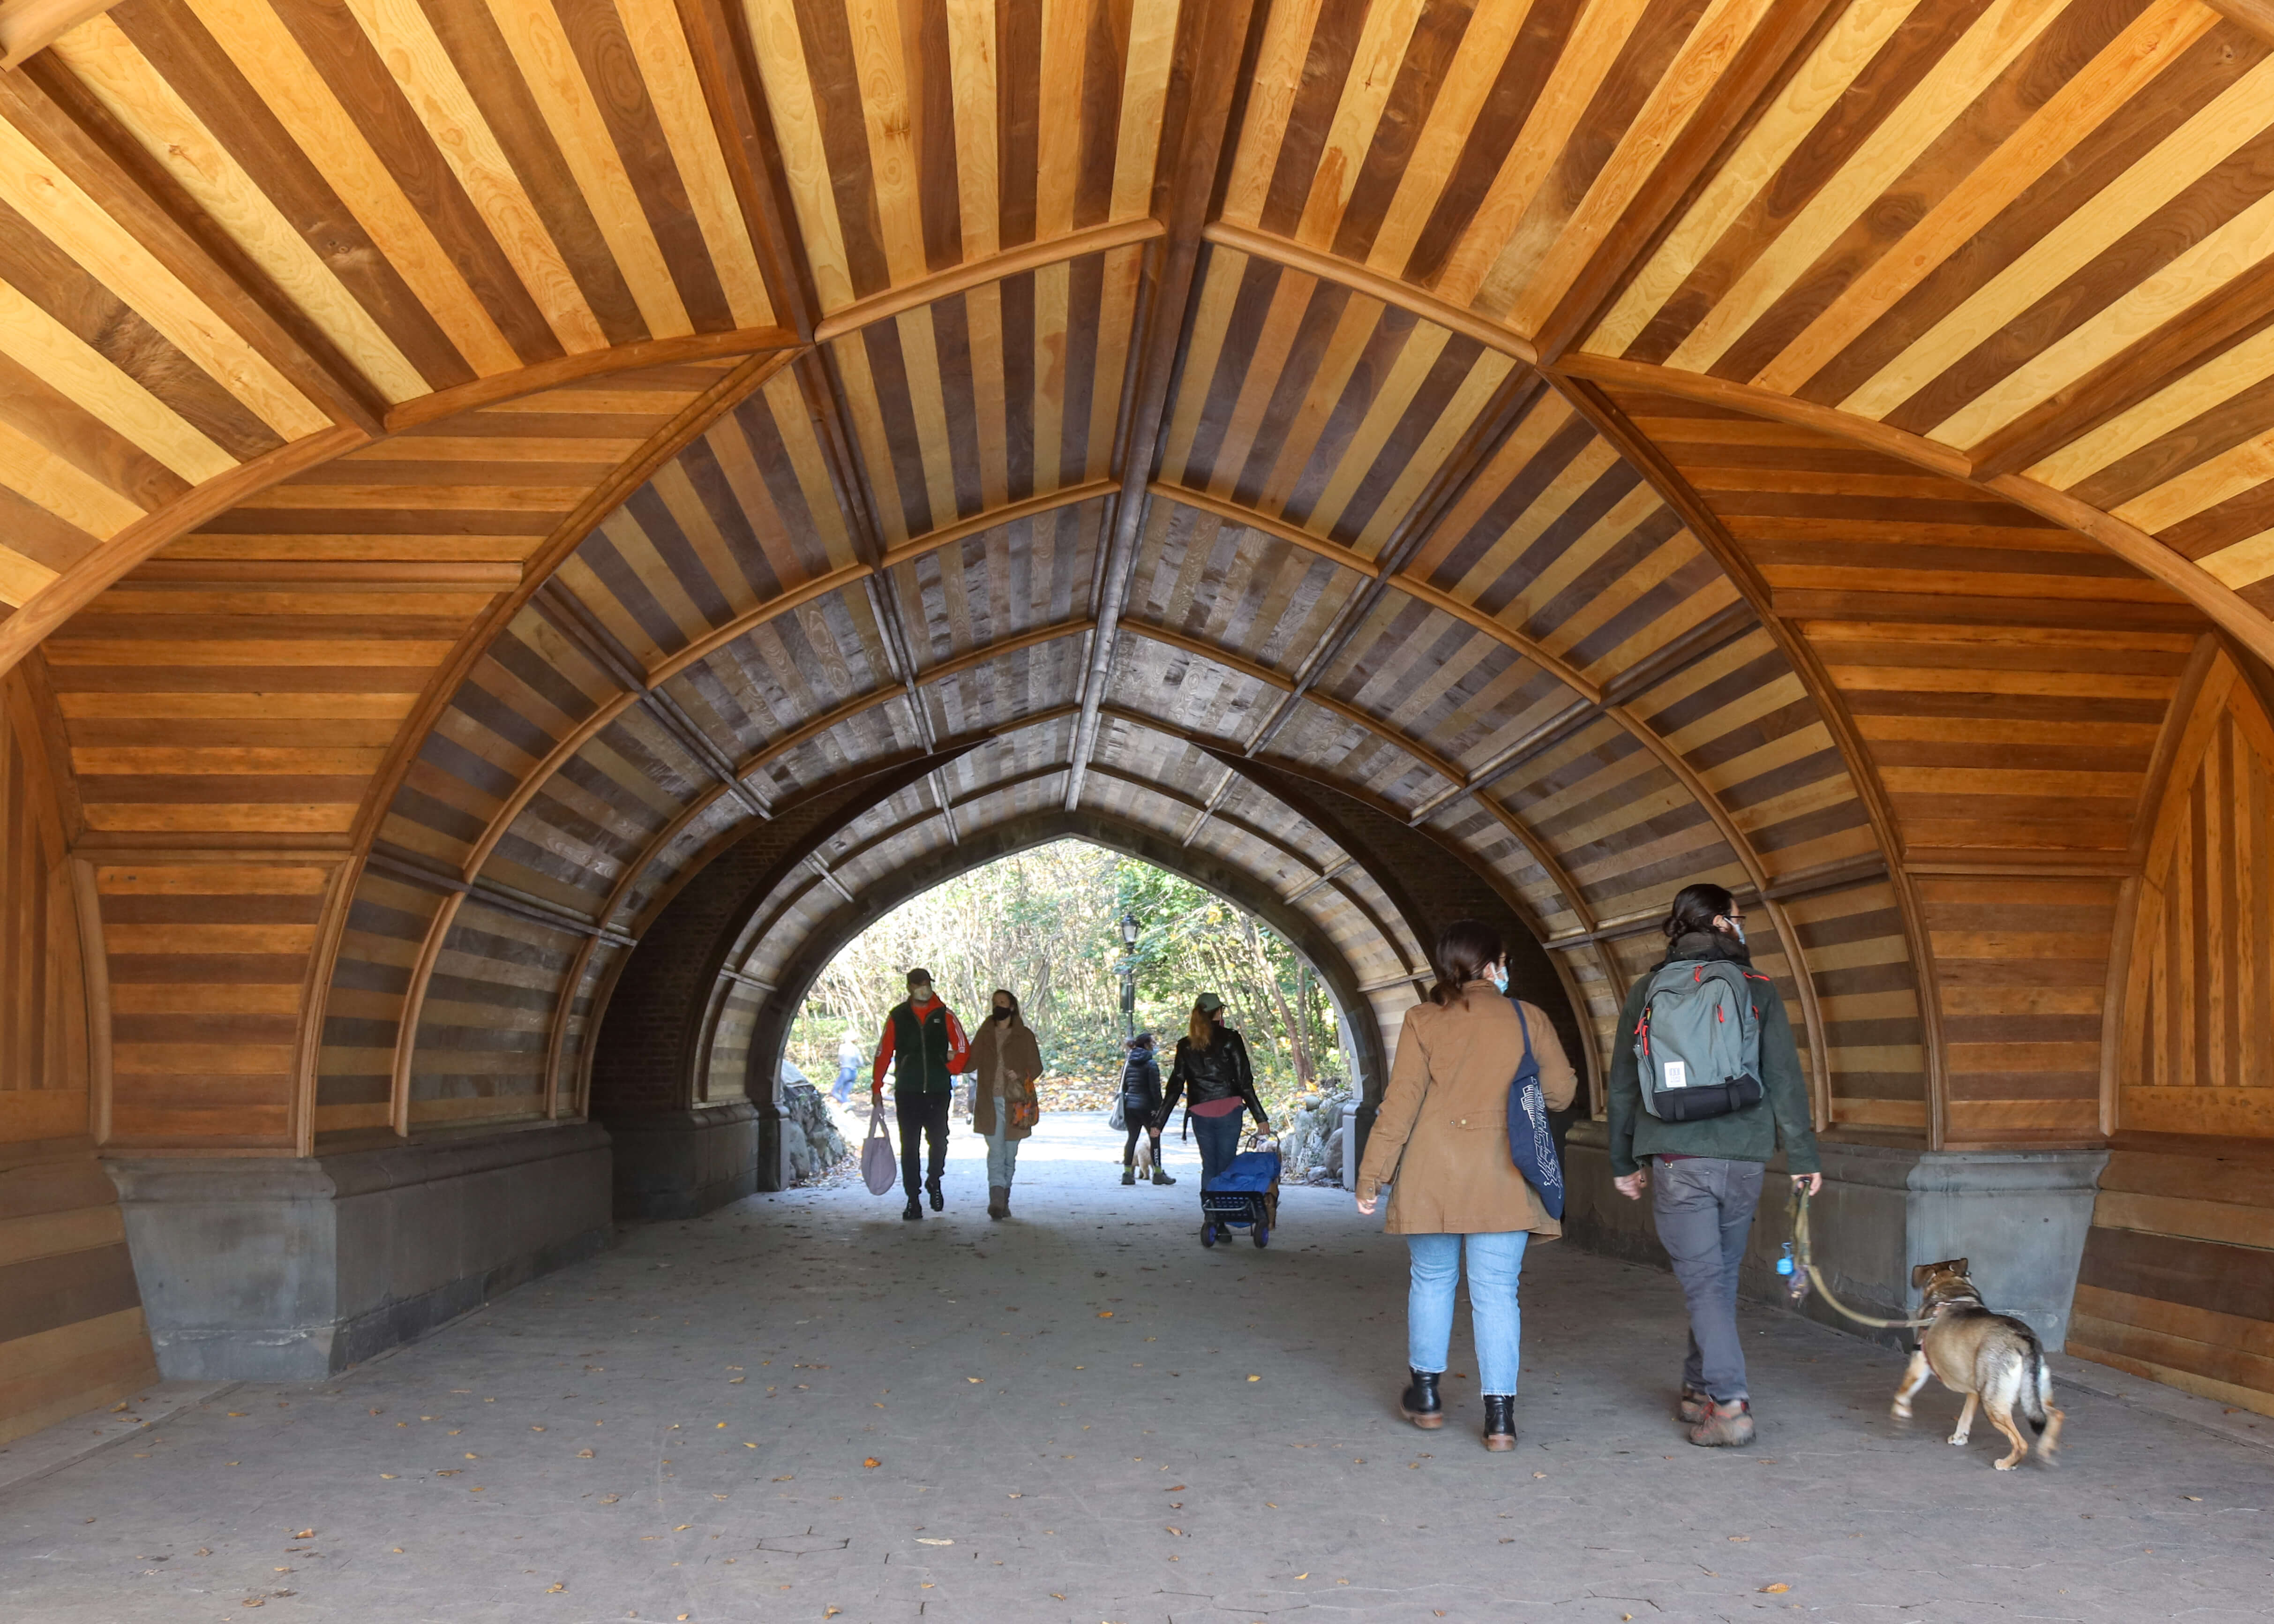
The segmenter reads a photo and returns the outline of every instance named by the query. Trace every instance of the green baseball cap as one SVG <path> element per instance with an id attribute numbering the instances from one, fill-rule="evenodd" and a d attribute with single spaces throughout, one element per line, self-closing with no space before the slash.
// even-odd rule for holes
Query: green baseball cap
<path id="1" fill-rule="evenodd" d="M 1218 1012 L 1224 1008 L 1224 1001 L 1215 992 L 1204 992 L 1196 999 L 1195 1007 L 1200 1012 L 1211 1014 Z"/>

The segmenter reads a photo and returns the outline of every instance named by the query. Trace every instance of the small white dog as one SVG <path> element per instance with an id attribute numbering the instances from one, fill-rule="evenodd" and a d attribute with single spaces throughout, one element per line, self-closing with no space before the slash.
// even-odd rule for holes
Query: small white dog
<path id="1" fill-rule="evenodd" d="M 1140 1134 L 1134 1155 L 1134 1175 L 1141 1181 L 1149 1178 L 1153 1164 L 1152 1137 L 1148 1134 Z"/>

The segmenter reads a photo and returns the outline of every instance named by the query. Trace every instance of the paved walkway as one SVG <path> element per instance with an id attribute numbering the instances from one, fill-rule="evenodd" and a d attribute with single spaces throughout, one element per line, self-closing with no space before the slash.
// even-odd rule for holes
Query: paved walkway
<path id="1" fill-rule="evenodd" d="M 1682 1327 L 1669 1277 L 1549 1245 L 1532 1255 L 1517 1453 L 1483 1452 L 1472 1381 L 1450 1380 L 1452 1423 L 1433 1436 L 1403 1424 L 1389 1404 L 1402 1366 L 1404 1252 L 1335 1190 L 1289 1190 L 1270 1250 L 1199 1248 L 1192 1155 L 1175 1190 L 1119 1188 L 1102 1126 L 1055 1118 L 1027 1151 L 1014 1220 L 989 1223 L 976 1141 L 960 1139 L 946 1215 L 915 1226 L 857 1185 L 754 1199 L 703 1220 L 632 1230 L 621 1245 L 325 1386 L 239 1386 L 131 1440 L 0 1494 L 0 1590 L 11 1624 L 205 1624 L 208 1620 L 472 1621 L 922 1620 L 1088 1624 L 1727 1620 L 2235 1620 L 2274 1617 L 2274 1454 L 2072 1386 L 2062 1464 L 1994 1474 L 2000 1439 L 1984 1425 L 1962 1453 L 1944 1444 L 1956 1401 L 1931 1388 L 1910 1426 L 1886 1415 L 1898 1358 L 1796 1318 L 1763 1312 L 1750 1320 L 1762 1438 L 1745 1453 L 1690 1448 L 1666 1416 Z"/>

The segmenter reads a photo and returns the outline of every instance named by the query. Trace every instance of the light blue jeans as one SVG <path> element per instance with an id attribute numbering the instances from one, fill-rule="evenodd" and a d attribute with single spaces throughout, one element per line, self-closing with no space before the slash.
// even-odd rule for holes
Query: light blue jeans
<path id="1" fill-rule="evenodd" d="M 990 1188 L 1008 1188 L 1013 1184 L 1016 1161 L 1020 1141 L 1000 1133 L 982 1136 L 987 1146 L 988 1182 Z"/>
<path id="2" fill-rule="evenodd" d="M 1529 1231 L 1472 1234 L 1416 1234 L 1406 1236 L 1411 1261 L 1409 1296 L 1409 1366 L 1417 1371 L 1442 1372 L 1446 1368 L 1464 1241 L 1466 1244 L 1469 1289 L 1480 1395 L 1513 1396 L 1517 1393 L 1520 1357 L 1519 1280 Z"/>

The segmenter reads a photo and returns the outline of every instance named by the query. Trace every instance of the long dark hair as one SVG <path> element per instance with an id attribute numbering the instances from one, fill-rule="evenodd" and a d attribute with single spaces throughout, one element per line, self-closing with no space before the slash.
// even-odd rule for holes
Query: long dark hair
<path id="1" fill-rule="evenodd" d="M 1008 1024 L 1013 1025 L 1024 1025 L 1019 999 L 1009 989 L 998 987 L 990 996 L 988 1007 L 990 1024 L 996 998 L 1008 1000 L 1010 1018 Z"/>
<path id="2" fill-rule="evenodd" d="M 1713 931 L 1715 917 L 1729 918 L 1736 909 L 1733 894 L 1725 887 L 1708 882 L 1697 882 L 1685 887 L 1675 895 L 1668 917 L 1660 928 L 1669 942 L 1685 934 Z"/>
<path id="3" fill-rule="evenodd" d="M 1442 1007 L 1449 1004 L 1463 993 L 1467 984 L 1484 978 L 1487 967 L 1504 957 L 1505 948 L 1499 933 L 1481 921 L 1466 918 L 1449 923 L 1438 935 L 1433 960 L 1439 978 L 1429 993 L 1432 1002 Z"/>

